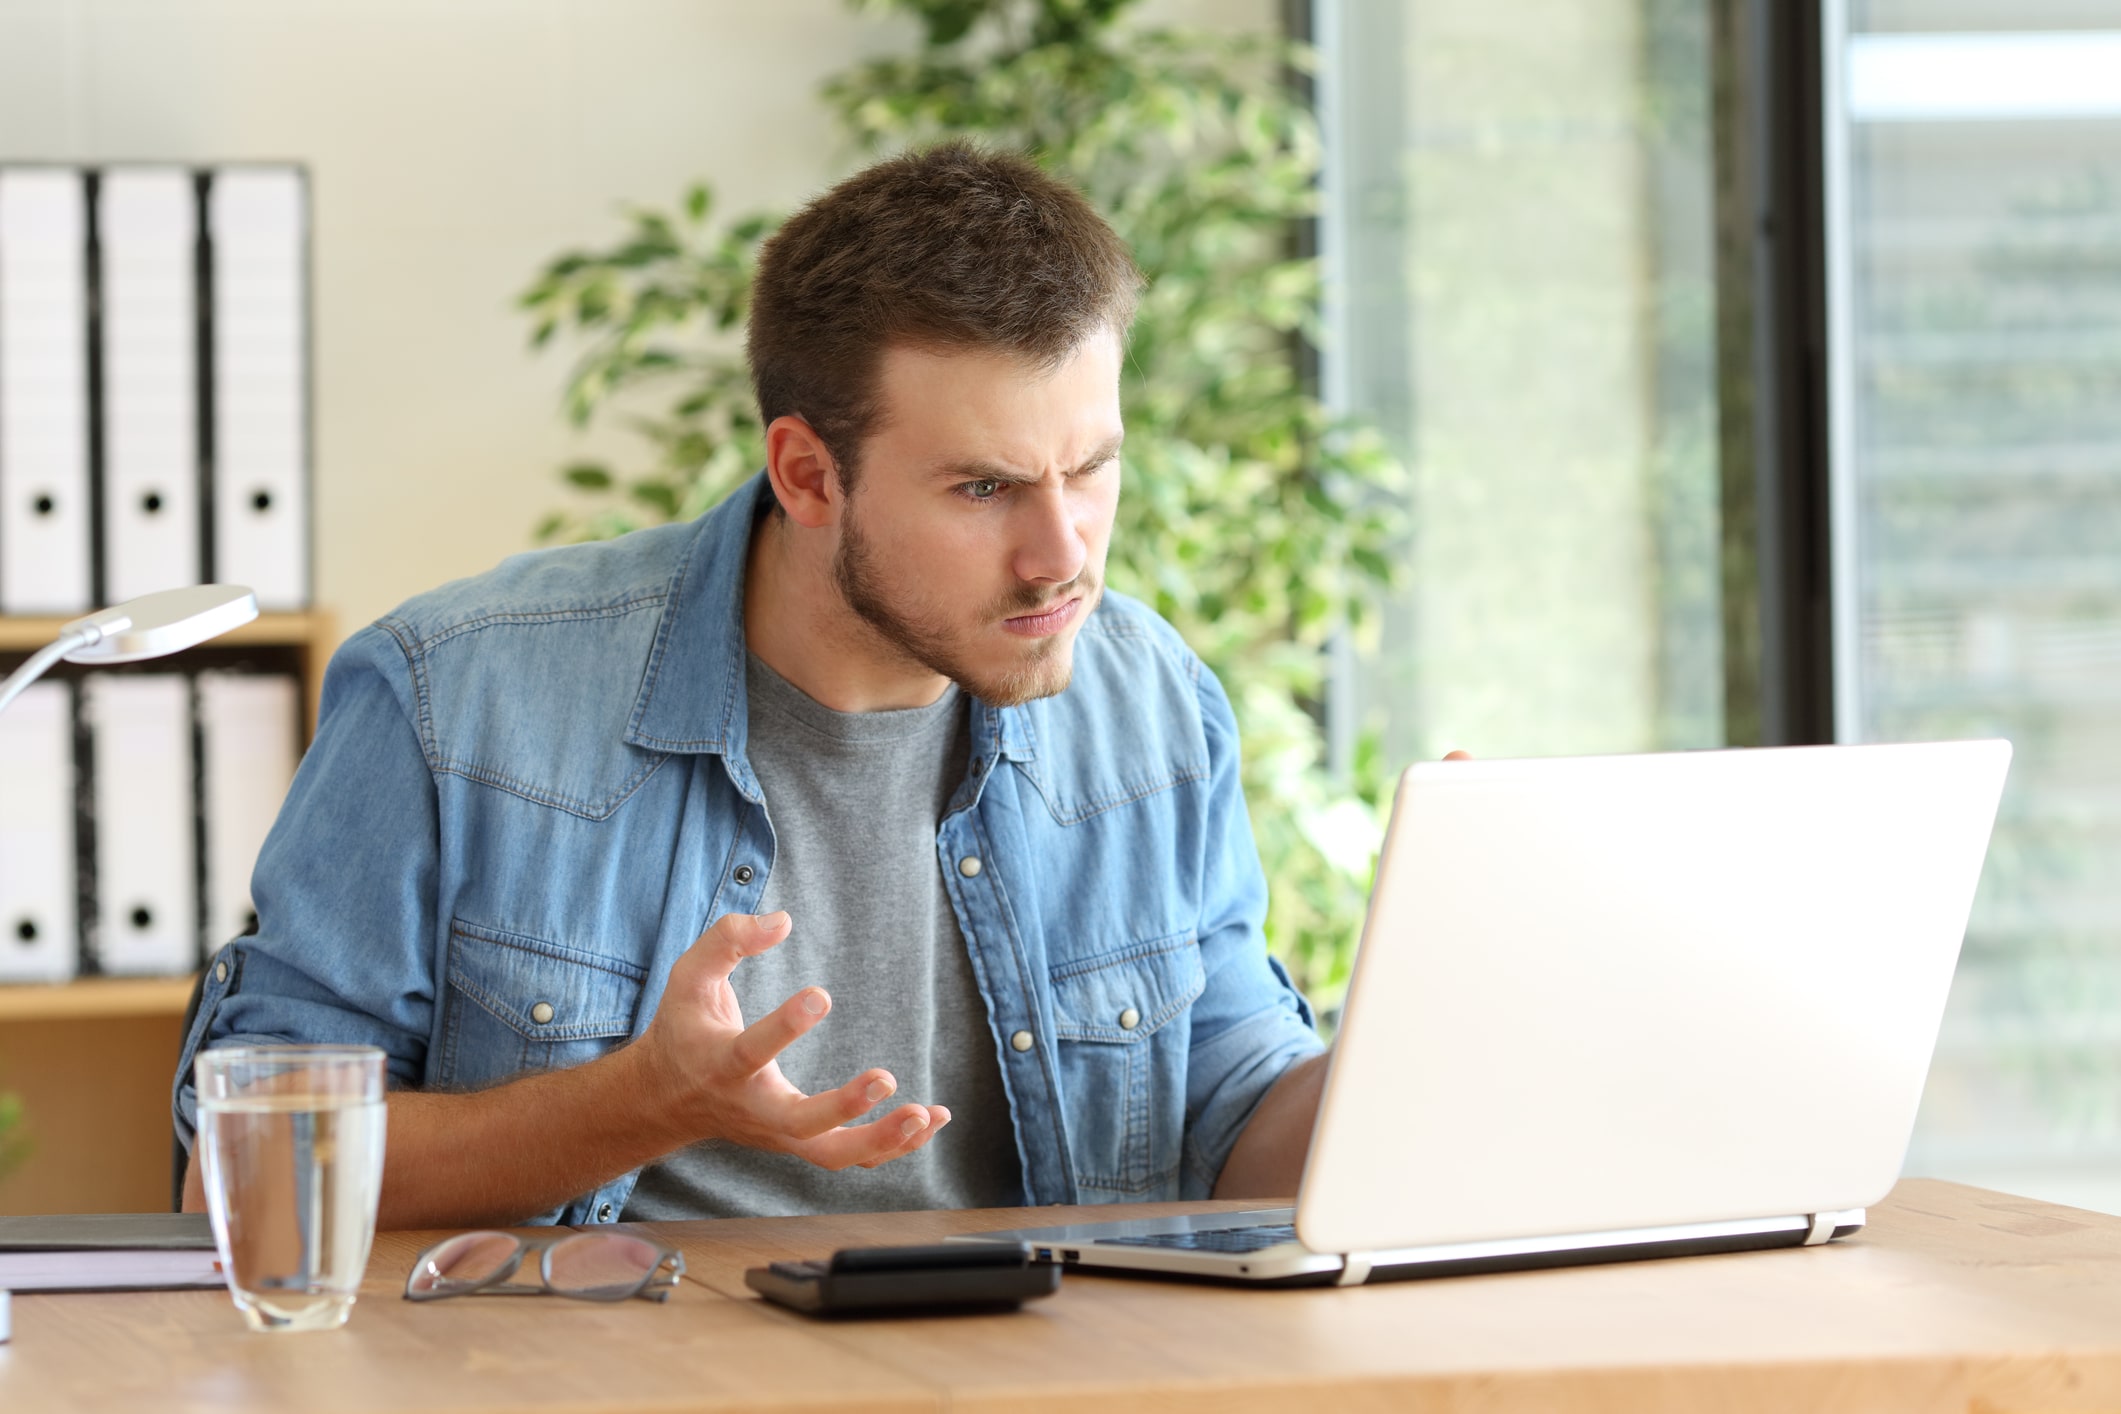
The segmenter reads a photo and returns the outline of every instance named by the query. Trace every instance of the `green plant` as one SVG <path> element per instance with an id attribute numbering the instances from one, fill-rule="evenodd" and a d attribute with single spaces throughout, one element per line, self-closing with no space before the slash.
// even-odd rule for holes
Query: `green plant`
<path id="1" fill-rule="evenodd" d="M 828 82 L 824 94 L 859 151 L 871 155 L 960 135 L 1024 153 L 1084 191 L 1127 241 L 1148 279 L 1123 378 L 1126 483 L 1108 573 L 1112 585 L 1144 598 L 1173 623 L 1228 686 L 1244 739 L 1246 793 L 1272 890 L 1268 940 L 1314 998 L 1330 1008 L 1341 994 L 1376 850 L 1380 764 L 1372 747 L 1337 777 L 1327 770 L 1319 718 L 1328 642 L 1336 632 L 1366 630 L 1373 588 L 1389 579 L 1399 470 L 1372 432 L 1334 423 L 1299 375 L 1300 342 L 1318 338 L 1319 262 L 1294 252 L 1294 233 L 1314 209 L 1320 152 L 1311 113 L 1290 78 L 1310 61 L 1305 48 L 1269 37 L 1208 35 L 1131 24 L 1129 0 L 857 0 L 865 10 L 912 13 L 925 32 L 915 54 L 867 63 Z M 608 413 L 643 435 L 655 455 L 650 467 L 623 477 L 602 463 L 574 464 L 563 475 L 587 496 L 540 527 L 542 539 L 598 537 L 707 508 L 763 461 L 760 432 L 737 348 L 756 245 L 773 223 L 758 216 L 715 230 L 707 187 L 694 187 L 675 214 L 636 210 L 628 236 L 608 251 L 567 253 L 549 264 L 522 297 L 541 346 L 563 331 L 587 342 L 568 382 L 564 405 L 578 426 Z"/>

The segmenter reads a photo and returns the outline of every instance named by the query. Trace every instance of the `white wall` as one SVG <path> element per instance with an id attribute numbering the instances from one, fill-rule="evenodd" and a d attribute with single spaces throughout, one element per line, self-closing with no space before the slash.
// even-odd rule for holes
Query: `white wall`
<path id="1" fill-rule="evenodd" d="M 317 594 L 349 632 L 423 587 L 480 570 L 530 543 L 531 526 L 562 497 L 553 473 L 570 439 L 555 410 L 564 358 L 528 356 L 512 300 L 544 258 L 567 246 L 609 240 L 621 202 L 668 204 L 691 178 L 710 178 L 725 212 L 794 205 L 851 165 L 815 90 L 822 79 L 866 55 L 905 50 L 912 27 L 854 14 L 842 0 L 0 0 L 0 160 L 299 159 L 311 167 L 315 204 Z M 1159 17 L 1221 24 L 1271 23 L 1273 0 L 1156 4 Z"/>

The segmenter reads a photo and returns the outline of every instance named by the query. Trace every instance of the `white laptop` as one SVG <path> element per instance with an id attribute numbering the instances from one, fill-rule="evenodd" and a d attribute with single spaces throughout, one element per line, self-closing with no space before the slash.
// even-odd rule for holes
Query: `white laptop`
<path id="1" fill-rule="evenodd" d="M 1296 1207 L 978 1234 L 961 1240 L 1027 1241 L 1048 1261 L 1273 1285 L 1332 1284 L 1820 1243 L 1853 1232 L 1899 1177 L 2010 757 L 2007 741 L 1973 742 L 1416 764 L 1402 776 Z"/>

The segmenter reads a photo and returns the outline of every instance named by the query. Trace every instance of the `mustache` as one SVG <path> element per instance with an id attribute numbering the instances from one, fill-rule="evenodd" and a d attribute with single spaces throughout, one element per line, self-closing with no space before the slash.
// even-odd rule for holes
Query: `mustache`
<path id="1" fill-rule="evenodd" d="M 1048 612 L 1080 594 L 1091 595 L 1098 590 L 1101 581 L 1086 573 L 1056 590 L 1048 591 L 1027 587 L 1007 596 L 995 606 L 996 616 L 1008 618 L 1028 616 Z"/>

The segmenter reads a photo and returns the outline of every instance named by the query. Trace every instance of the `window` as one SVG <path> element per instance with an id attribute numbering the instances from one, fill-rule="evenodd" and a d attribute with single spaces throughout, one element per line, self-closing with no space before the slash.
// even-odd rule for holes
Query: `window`
<path id="1" fill-rule="evenodd" d="M 1456 748 L 1512 755 L 1672 749 L 1764 740 L 1883 741 L 2007 735 L 2017 752 L 1909 1158 L 1908 1169 L 2121 1212 L 2121 80 L 2121 0 L 1603 0 L 1497 5 L 1481 0 L 1320 0 L 1315 11 L 1330 178 L 1321 236 L 1335 298 L 1321 363 L 1328 400 L 1381 426 L 1411 468 L 1406 575 L 1373 644 L 1351 648 L 1332 707 L 1338 751 L 1374 730 L 1391 766 Z"/>
<path id="2" fill-rule="evenodd" d="M 1910 1170 L 2121 1212 L 2121 79 L 2121 2 L 1852 0 L 1827 5 L 1824 31 L 1836 736 L 1849 741 L 2005 735 L 2017 750 L 1910 1156 Z"/>
<path id="3" fill-rule="evenodd" d="M 1412 532 L 1405 551 L 1406 587 L 1390 600 L 1376 645 L 1358 650 L 1332 725 L 1341 751 L 1359 731 L 1377 731 L 1392 765 L 1462 747 L 1479 754 L 1534 755 L 1698 747 L 1724 741 L 1719 583 L 1715 260 L 1709 0 L 1583 0 L 1531 5 L 1472 0 L 1329 0 L 1315 10 L 1330 179 L 1322 236 L 1335 300 L 1321 366 L 1328 401 L 1379 424 L 1409 467 Z"/>

